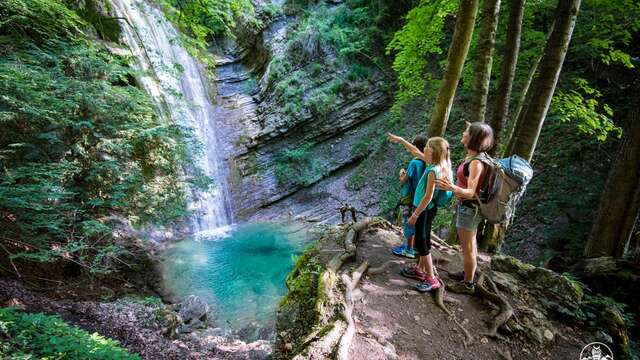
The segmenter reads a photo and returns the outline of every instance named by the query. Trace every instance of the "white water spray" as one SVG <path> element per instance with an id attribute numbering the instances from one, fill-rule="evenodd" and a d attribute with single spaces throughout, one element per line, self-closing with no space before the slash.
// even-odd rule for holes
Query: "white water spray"
<path id="1" fill-rule="evenodd" d="M 180 44 L 178 32 L 165 17 L 161 10 L 141 0 L 112 0 L 116 13 L 127 21 L 122 21 L 124 40 L 138 60 L 138 67 L 142 74 L 138 79 L 147 92 L 151 95 L 160 114 L 180 125 L 194 129 L 196 137 L 203 145 L 203 154 L 197 157 L 198 165 L 207 175 L 215 180 L 215 187 L 207 192 L 192 191 L 189 201 L 189 208 L 197 213 L 193 222 L 195 232 L 210 232 L 215 229 L 229 225 L 232 221 L 232 209 L 227 181 L 228 171 L 218 150 L 216 131 L 216 123 L 213 117 L 213 106 L 209 98 L 207 85 L 202 66 L 195 61 Z"/>

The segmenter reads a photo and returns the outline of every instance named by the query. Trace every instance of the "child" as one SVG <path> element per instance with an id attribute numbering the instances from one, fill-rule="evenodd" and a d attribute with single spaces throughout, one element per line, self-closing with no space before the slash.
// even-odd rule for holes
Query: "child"
<path id="1" fill-rule="evenodd" d="M 448 142 L 444 139 L 439 137 L 434 137 L 429 139 L 423 152 L 422 157 L 428 164 L 417 188 L 413 202 L 415 209 L 409 220 L 409 224 L 415 224 L 415 243 L 420 258 L 417 266 L 403 268 L 401 272 L 403 276 L 420 280 L 416 287 L 417 291 L 426 292 L 440 288 L 442 283 L 434 276 L 432 257 L 430 253 L 431 245 L 431 226 L 437 212 L 437 207 L 434 201 L 436 194 L 435 184 L 437 179 L 451 179 L 452 176 Z M 417 155 L 418 149 L 401 138 L 389 133 L 391 141 L 398 142 L 405 146 L 410 152 Z"/>
<path id="2" fill-rule="evenodd" d="M 415 157 L 407 164 L 407 170 L 403 169 L 400 170 L 400 182 L 402 186 L 401 191 L 401 199 L 399 203 L 402 209 L 402 216 L 403 234 L 407 242 L 392 249 L 392 253 L 399 256 L 403 256 L 411 259 L 415 258 L 414 241 L 415 230 L 413 225 L 408 224 L 409 218 L 413 211 L 413 201 L 414 193 L 419 181 L 423 174 L 425 165 L 424 161 L 419 157 Z M 421 135 L 417 135 L 413 141 L 413 145 L 422 152 L 426 144 L 427 138 Z"/>

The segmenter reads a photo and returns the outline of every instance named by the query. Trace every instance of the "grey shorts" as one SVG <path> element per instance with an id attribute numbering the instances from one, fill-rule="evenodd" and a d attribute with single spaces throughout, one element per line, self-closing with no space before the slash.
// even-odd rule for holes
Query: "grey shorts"
<path id="1" fill-rule="evenodd" d="M 472 208 L 462 205 L 458 203 L 456 211 L 456 228 L 461 229 L 470 230 L 477 230 L 478 226 L 483 219 L 478 207 Z"/>

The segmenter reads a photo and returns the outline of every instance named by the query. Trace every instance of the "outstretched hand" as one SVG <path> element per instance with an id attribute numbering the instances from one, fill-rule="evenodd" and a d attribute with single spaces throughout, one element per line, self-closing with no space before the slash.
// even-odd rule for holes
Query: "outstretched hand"
<path id="1" fill-rule="evenodd" d="M 435 182 L 435 186 L 440 189 L 447 191 L 454 191 L 454 184 L 448 179 L 436 179 Z"/>
<path id="2" fill-rule="evenodd" d="M 395 135 L 391 133 L 388 133 L 388 137 L 389 141 L 396 143 L 400 143 L 403 139 L 402 137 Z"/>

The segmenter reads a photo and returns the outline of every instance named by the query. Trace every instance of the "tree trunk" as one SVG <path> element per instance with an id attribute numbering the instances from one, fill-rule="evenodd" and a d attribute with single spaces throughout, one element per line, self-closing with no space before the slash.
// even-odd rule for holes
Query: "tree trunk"
<path id="1" fill-rule="evenodd" d="M 505 146 L 502 154 L 505 156 L 513 154 L 514 139 L 517 139 L 519 131 L 522 126 L 520 115 L 522 112 L 530 86 L 537 72 L 543 53 L 542 53 L 537 58 L 532 66 L 522 91 L 515 111 L 512 118 L 512 124 L 511 126 L 505 142 Z M 555 22 L 551 24 L 547 40 L 548 41 L 550 34 L 554 31 Z"/>
<path id="2" fill-rule="evenodd" d="M 449 49 L 448 56 L 448 64 L 438 94 L 432 115 L 428 133 L 430 137 L 437 136 L 443 136 L 445 131 L 451 108 L 458 83 L 468 51 L 472 36 L 479 0 L 461 0 L 457 14 L 457 18 L 452 43 Z"/>
<path id="3" fill-rule="evenodd" d="M 500 0 L 485 0 L 484 7 L 482 13 L 481 26 L 477 49 L 477 57 L 475 65 L 475 75 L 473 83 L 473 92 L 471 108 L 471 117 L 472 121 L 476 121 L 485 122 L 485 117 L 493 58 L 495 47 L 495 41 L 499 15 L 500 4 Z"/>
<path id="4" fill-rule="evenodd" d="M 581 0 L 559 0 L 556 12 L 553 30 L 546 45 L 541 59 L 538 73 L 532 83 L 531 91 L 527 92 L 527 98 L 523 111 L 517 120 L 521 124 L 520 129 L 512 140 L 513 144 L 512 152 L 519 155 L 525 159 L 531 161 L 544 120 L 546 116 L 569 45 Z"/>
<path id="5" fill-rule="evenodd" d="M 516 72 L 523 18 L 525 2 L 527 0 L 512 0 L 509 16 L 509 22 L 507 30 L 507 37 L 505 43 L 505 52 L 500 81 L 495 97 L 496 97 L 491 121 L 491 125 L 494 131 L 495 145 L 491 151 L 491 155 L 495 155 L 500 144 L 501 133 L 508 117 L 509 108 L 513 82 Z"/>
<path id="6" fill-rule="evenodd" d="M 610 171 L 600 202 L 597 216 L 584 252 L 584 257 L 612 256 L 618 258 L 624 256 L 638 218 L 640 207 L 640 109 L 640 96 L 636 87 L 634 103 L 631 108 L 626 133 L 621 144 L 615 163 Z"/>

